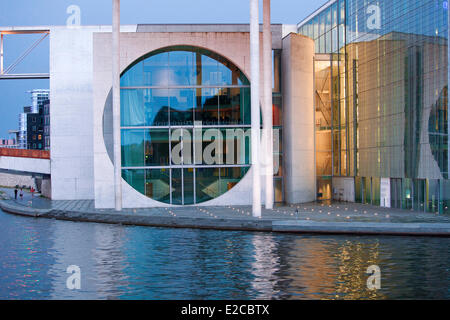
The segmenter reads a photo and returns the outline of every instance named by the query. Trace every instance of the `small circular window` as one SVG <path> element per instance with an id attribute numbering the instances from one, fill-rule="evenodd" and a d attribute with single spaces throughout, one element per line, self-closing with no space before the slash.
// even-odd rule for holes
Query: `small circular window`
<path id="1" fill-rule="evenodd" d="M 251 121 L 249 81 L 237 67 L 225 58 L 207 50 L 194 47 L 178 46 L 155 51 L 141 58 L 126 69 L 121 76 L 121 108 L 122 176 L 134 189 L 155 200 L 169 204 L 182 205 L 196 204 L 216 198 L 233 188 L 246 174 L 250 166 L 250 133 Z"/>

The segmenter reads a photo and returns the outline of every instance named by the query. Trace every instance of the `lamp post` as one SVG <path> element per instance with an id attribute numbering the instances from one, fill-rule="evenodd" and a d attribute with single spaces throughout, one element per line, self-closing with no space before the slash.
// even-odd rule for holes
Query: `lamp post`
<path id="1" fill-rule="evenodd" d="M 252 203 L 252 207 L 253 217 L 261 217 L 261 188 L 260 165 L 259 153 L 260 151 L 260 73 L 260 43 L 259 39 L 260 35 L 259 26 L 259 0 L 250 0 L 250 54 L 251 76 L 251 139 L 253 182 L 253 186 L 252 190 L 253 194 Z"/>
<path id="2" fill-rule="evenodd" d="M 112 77 L 113 83 L 112 87 L 113 99 L 113 130 L 114 152 L 114 179 L 115 201 L 115 211 L 122 211 L 122 198 L 121 175 L 121 145 L 120 122 L 120 0 L 112 0 L 113 15 L 112 28 Z"/>
<path id="3" fill-rule="evenodd" d="M 263 64 L 264 90 L 263 116 L 264 122 L 264 151 L 263 155 L 264 159 L 265 193 L 265 208 L 272 210 L 274 201 L 273 176 L 273 169 L 274 165 L 273 158 L 273 122 L 272 99 L 272 46 L 271 23 L 271 0 L 263 0 Z"/>

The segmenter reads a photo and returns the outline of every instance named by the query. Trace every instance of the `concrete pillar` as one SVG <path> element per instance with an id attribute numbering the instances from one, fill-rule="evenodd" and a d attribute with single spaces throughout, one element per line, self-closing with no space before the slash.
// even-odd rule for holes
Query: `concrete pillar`
<path id="1" fill-rule="evenodd" d="M 251 76 L 251 138 L 253 185 L 253 200 L 252 205 L 253 217 L 261 217 L 261 185 L 259 153 L 260 149 L 260 87 L 260 43 L 259 39 L 260 35 L 259 28 L 259 0 L 250 0 L 250 54 Z"/>
<path id="2" fill-rule="evenodd" d="M 120 121 L 120 0 L 113 0 L 113 12 L 112 35 L 112 58 L 113 64 L 112 68 L 113 92 L 113 130 L 114 152 L 114 179 L 115 201 L 115 210 L 118 211 L 122 210 L 121 166 L 121 144 Z"/>
<path id="3" fill-rule="evenodd" d="M 285 193 L 286 202 L 292 204 L 314 201 L 316 193 L 315 186 L 315 148 L 314 144 L 315 138 L 314 111 L 314 70 L 314 41 L 306 37 L 292 33 L 283 39 L 282 64 L 283 102 L 283 137 Z"/>
<path id="4" fill-rule="evenodd" d="M 265 193 L 265 205 L 266 209 L 273 209 L 274 198 L 273 179 L 273 169 L 274 165 L 273 160 L 273 122 L 272 99 L 272 47 L 271 24 L 271 0 L 263 0 L 263 65 L 264 87 L 263 91 L 264 95 L 263 113 L 264 133 L 264 152 L 261 154 L 264 159 Z"/>

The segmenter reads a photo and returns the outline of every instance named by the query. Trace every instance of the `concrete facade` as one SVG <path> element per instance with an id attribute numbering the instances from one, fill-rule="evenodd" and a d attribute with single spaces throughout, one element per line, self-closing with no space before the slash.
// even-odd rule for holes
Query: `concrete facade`
<path id="1" fill-rule="evenodd" d="M 94 192 L 93 119 L 92 115 L 93 87 L 93 32 L 111 32 L 111 26 L 97 26 L 87 27 L 83 26 L 79 28 L 55 27 L 50 28 L 50 97 L 52 108 L 50 119 L 51 126 L 50 135 L 52 143 L 51 151 L 52 199 L 59 200 L 94 199 Z M 124 26 L 121 31 L 135 31 L 137 26 Z"/>
<path id="2" fill-rule="evenodd" d="M 86 26 L 73 28 L 52 26 L 38 28 L 50 31 L 50 97 L 52 108 L 50 119 L 51 159 L 28 165 L 42 173 L 51 175 L 51 181 L 45 181 L 45 194 L 55 200 L 95 200 L 95 208 L 114 208 L 114 169 L 108 144 L 112 142 L 112 117 L 106 110 L 111 110 L 112 66 L 112 26 Z M 294 30 L 295 26 L 271 25 L 272 50 L 282 50 L 283 85 L 286 108 L 283 132 L 286 154 L 284 158 L 286 199 L 290 202 L 304 202 L 315 200 L 314 158 L 313 71 L 313 42 L 308 39 L 288 33 Z M 226 58 L 242 71 L 251 82 L 250 57 L 250 40 L 249 25 L 137 25 L 121 26 L 120 72 L 124 71 L 130 64 L 154 50 L 177 45 L 185 45 L 207 49 Z M 252 168 L 243 179 L 227 193 L 198 205 L 207 206 L 248 205 L 252 203 Z M 170 206 L 151 199 L 135 190 L 122 179 L 123 208 L 141 208 Z M 263 29 L 260 25 L 260 61 L 263 61 Z M 264 187 L 261 188 L 261 201 L 265 204 Z M 293 129 L 298 137 L 299 130 L 304 139 L 295 139 Z M 260 90 L 259 98 L 262 104 L 264 90 Z M 263 76 L 258 83 L 263 88 Z M 263 74 L 262 63 L 259 72 Z M 297 83 L 305 83 L 300 88 Z M 26 170 L 25 164 L 21 169 Z"/>
<path id="3" fill-rule="evenodd" d="M 309 38 L 292 33 L 283 39 L 282 64 L 283 104 L 283 132 L 285 192 L 286 203 L 300 203 L 314 201 L 316 197 L 315 158 L 314 98 L 313 94 L 314 64 L 314 41 Z"/>
<path id="4" fill-rule="evenodd" d="M 42 174 L 51 174 L 50 161 L 47 159 L 42 159 L 28 158 L 16 157 L 0 156 L 0 169 L 3 170 L 22 172 Z"/>

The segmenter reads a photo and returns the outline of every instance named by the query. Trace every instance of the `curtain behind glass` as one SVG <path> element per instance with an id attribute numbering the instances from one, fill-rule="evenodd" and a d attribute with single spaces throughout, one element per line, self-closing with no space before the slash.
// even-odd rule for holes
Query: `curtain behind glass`
<path id="1" fill-rule="evenodd" d="M 139 89 L 121 89 L 121 126 L 143 126 L 145 122 L 144 115 L 144 107 L 143 90 Z M 136 85 L 134 82 L 132 77 L 123 76 L 121 80 L 121 86 L 125 87 L 130 86 Z"/>
<path id="2" fill-rule="evenodd" d="M 122 142 L 121 140 L 122 148 L 122 167 L 133 167 L 144 166 L 144 130 L 122 130 Z"/>

